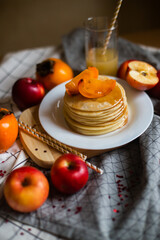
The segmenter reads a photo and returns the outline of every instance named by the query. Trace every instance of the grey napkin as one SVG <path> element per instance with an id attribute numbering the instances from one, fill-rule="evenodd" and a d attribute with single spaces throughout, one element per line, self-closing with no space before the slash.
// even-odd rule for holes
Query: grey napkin
<path id="1" fill-rule="evenodd" d="M 160 239 L 160 192 L 159 188 L 160 178 L 160 117 L 155 114 L 153 120 L 149 127 L 139 138 L 120 148 L 113 150 L 92 158 L 88 159 L 105 171 L 101 176 L 89 169 L 89 180 L 86 186 L 80 191 L 73 195 L 64 195 L 55 190 L 50 182 L 50 193 L 49 197 L 42 207 L 36 211 L 29 214 L 20 214 L 10 209 L 4 199 L 1 203 L 0 210 L 0 214 L 10 216 L 21 222 L 29 224 L 54 234 L 58 237 L 62 237 L 66 239 L 79 240 L 154 240 Z M 64 54 L 68 63 L 77 71 L 81 70 L 84 63 L 84 55 L 83 30 L 77 30 L 63 38 L 63 46 Z M 158 67 L 160 55 L 155 55 L 146 50 L 144 50 L 138 46 L 123 39 L 119 39 L 120 62 L 125 59 L 136 58 L 151 62 Z M 46 175 L 50 181 L 50 175 L 49 171 L 41 169 Z"/>

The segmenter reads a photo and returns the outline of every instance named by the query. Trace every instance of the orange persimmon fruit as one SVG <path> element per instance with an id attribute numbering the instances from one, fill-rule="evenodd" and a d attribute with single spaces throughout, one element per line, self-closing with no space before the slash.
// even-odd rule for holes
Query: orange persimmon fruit
<path id="1" fill-rule="evenodd" d="M 74 75 L 72 70 L 70 66 L 66 63 L 60 59 L 54 58 L 49 58 L 36 65 L 36 77 L 37 81 L 40 81 L 48 91 L 60 84 L 73 78 Z"/>
<path id="2" fill-rule="evenodd" d="M 75 95 L 79 93 L 79 82 L 84 79 L 88 80 L 93 78 L 97 79 L 99 74 L 98 69 L 95 67 L 88 67 L 88 69 L 86 69 L 76 76 L 70 81 L 68 83 L 67 82 L 65 86 L 66 88 L 66 92 L 70 95 Z"/>
<path id="3" fill-rule="evenodd" d="M 2 153 L 9 149 L 12 146 L 16 139 L 18 135 L 18 123 L 13 113 L 8 110 L 9 109 L 4 108 L 0 108 L 0 153 Z"/>
<path id="4" fill-rule="evenodd" d="M 79 84 L 79 90 L 80 94 L 87 98 L 97 98 L 102 97 L 110 93 L 114 88 L 116 84 L 116 80 L 110 79 L 108 79 L 108 78 L 104 80 L 97 79 L 91 78 L 93 79 L 82 79 Z"/>

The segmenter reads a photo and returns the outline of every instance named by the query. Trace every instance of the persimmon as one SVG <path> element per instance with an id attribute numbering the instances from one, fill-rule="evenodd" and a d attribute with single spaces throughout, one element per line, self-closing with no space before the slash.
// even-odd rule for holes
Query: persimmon
<path id="1" fill-rule="evenodd" d="M 94 79 L 82 79 L 79 84 L 79 90 L 80 94 L 84 96 L 84 97 L 91 98 L 97 98 L 102 97 L 110 93 L 114 88 L 116 84 L 116 80 L 106 78 L 105 80 L 96 79 L 92 78 Z"/>
<path id="2" fill-rule="evenodd" d="M 98 73 L 99 75 L 98 69 L 95 67 L 88 67 L 88 69 L 86 69 L 76 76 L 69 82 L 65 85 L 67 93 L 70 95 L 75 95 L 79 93 L 79 86 L 78 88 L 79 82 L 83 79 L 87 79 L 85 80 L 89 79 L 96 78 L 94 79 L 98 78 Z"/>
<path id="3" fill-rule="evenodd" d="M 47 90 L 50 90 L 56 86 L 64 82 L 73 78 L 73 72 L 70 66 L 66 63 L 60 59 L 54 58 L 49 58 L 36 65 L 36 79 L 42 83 Z"/>
<path id="4" fill-rule="evenodd" d="M 13 113 L 9 111 L 10 110 L 4 108 L 0 108 L 0 153 L 2 153 L 9 149 L 13 144 L 15 141 L 18 135 L 18 123 Z"/>

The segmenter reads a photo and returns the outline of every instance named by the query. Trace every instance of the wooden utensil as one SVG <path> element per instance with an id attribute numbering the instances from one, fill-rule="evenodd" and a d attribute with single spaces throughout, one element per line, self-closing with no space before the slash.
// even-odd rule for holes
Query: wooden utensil
<path id="1" fill-rule="evenodd" d="M 19 133 L 22 144 L 24 148 L 27 153 L 36 164 L 42 167 L 46 168 L 50 168 L 58 157 L 64 154 L 54 148 L 50 147 L 49 145 L 34 137 L 26 132 L 21 128 L 20 127 L 19 132 Z M 22 113 L 19 119 L 20 122 L 23 122 L 28 125 L 34 128 L 38 131 L 46 134 L 39 121 L 38 112 L 38 106 L 34 106 L 36 107 L 29 108 L 23 112 Z M 93 150 L 77 149 L 73 148 L 77 151 L 78 151 L 83 154 L 87 155 L 88 158 L 99 154 L 106 151 L 107 150 Z"/>

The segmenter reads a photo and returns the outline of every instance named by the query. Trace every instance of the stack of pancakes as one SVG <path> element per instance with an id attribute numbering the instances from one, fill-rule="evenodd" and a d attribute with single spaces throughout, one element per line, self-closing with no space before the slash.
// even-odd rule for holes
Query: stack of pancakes
<path id="1" fill-rule="evenodd" d="M 79 133 L 86 135 L 99 135 L 111 132 L 115 130 L 120 128 L 126 124 L 128 120 L 128 112 L 127 101 L 125 91 L 120 84 L 116 82 L 116 86 L 110 93 L 103 97 L 97 98 L 87 98 L 79 94 L 73 96 L 69 96 L 66 91 L 64 98 L 64 116 L 66 121 L 70 127 L 70 128 Z M 100 78 L 103 79 L 102 75 Z"/>

